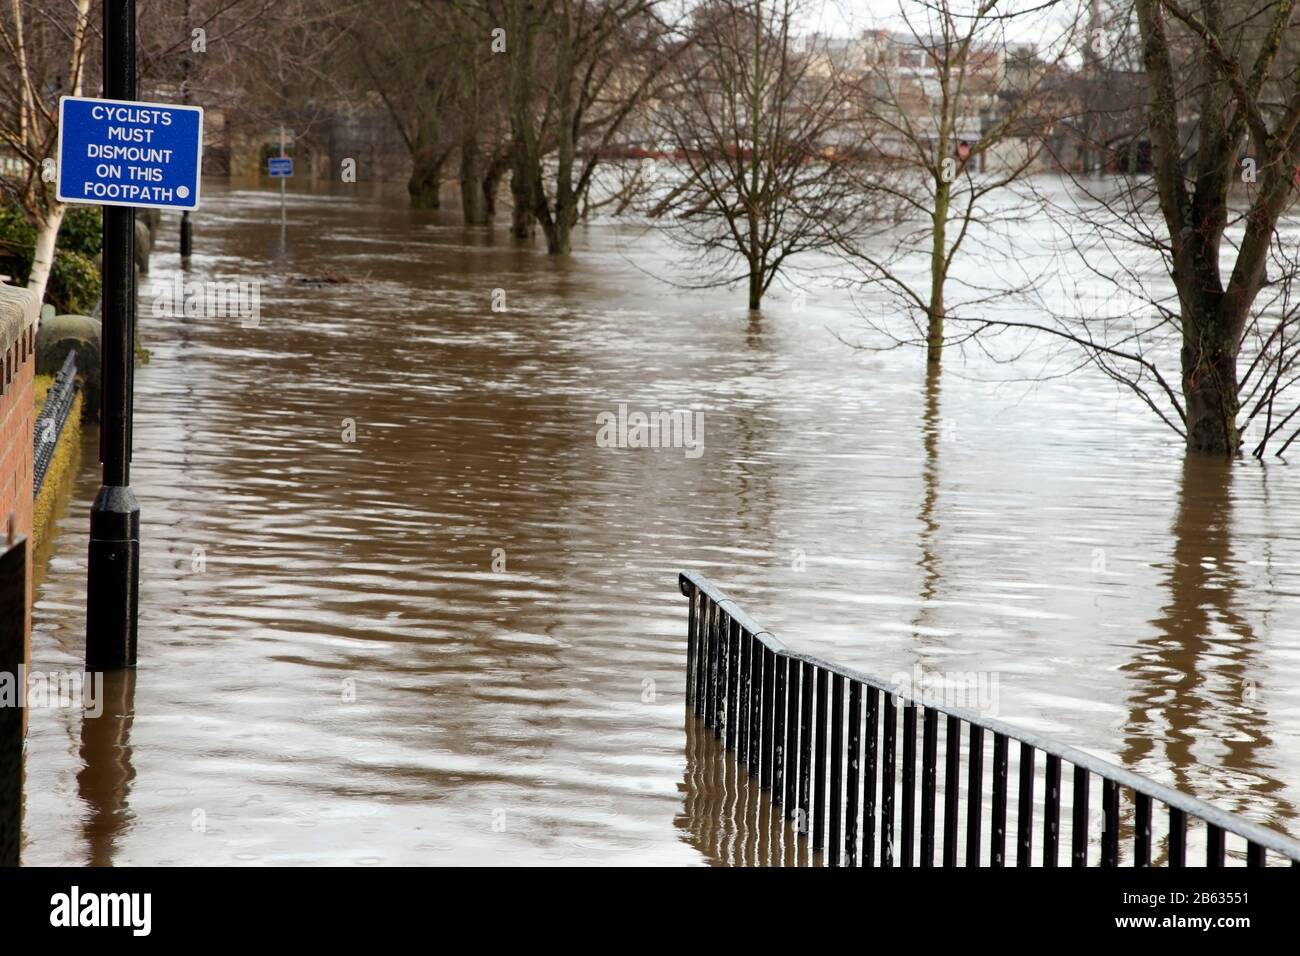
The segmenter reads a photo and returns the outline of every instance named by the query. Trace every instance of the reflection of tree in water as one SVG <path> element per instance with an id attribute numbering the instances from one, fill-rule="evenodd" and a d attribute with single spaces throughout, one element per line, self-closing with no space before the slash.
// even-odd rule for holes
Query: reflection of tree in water
<path id="1" fill-rule="evenodd" d="M 941 429 L 940 412 L 940 366 L 936 363 L 927 363 L 927 369 L 923 431 L 924 462 L 923 471 L 924 492 L 919 517 L 922 526 L 920 540 L 921 555 L 918 564 L 922 572 L 920 595 L 922 603 L 915 625 L 923 624 L 929 602 L 935 598 L 939 583 L 939 562 L 934 550 L 934 542 L 939 527 L 935 516 L 938 488 L 938 455 Z"/>
<path id="2" fill-rule="evenodd" d="M 926 371 L 925 399 L 922 423 L 922 440 L 924 459 L 922 465 L 922 477 L 923 491 L 918 516 L 920 525 L 919 544 L 920 554 L 916 564 L 920 574 L 917 610 L 912 620 L 913 634 L 918 650 L 923 650 L 931 644 L 927 639 L 927 628 L 933 608 L 932 604 L 939 590 L 941 573 L 939 559 L 934 548 L 940 525 L 936 517 L 938 489 L 939 455 L 942 425 L 940 416 L 941 402 L 941 365 L 927 362 Z"/>
<path id="3" fill-rule="evenodd" d="M 1173 528 L 1173 550 L 1167 576 L 1168 602 L 1153 623 L 1156 634 L 1139 642 L 1140 653 L 1121 669 L 1136 677 L 1120 764 L 1160 778 L 1172 773 L 1174 787 L 1273 826 L 1296 815 L 1293 805 L 1274 794 L 1282 788 L 1266 758 L 1273 742 L 1267 733 L 1268 715 L 1252 703 L 1246 690 L 1257 672 L 1258 640 L 1249 620 L 1236 609 L 1235 596 L 1241 586 L 1233 567 L 1231 513 L 1232 463 L 1190 457 L 1184 462 L 1181 492 Z"/>
<path id="4" fill-rule="evenodd" d="M 685 842 L 696 848 L 711 865 L 786 866 L 823 865 L 822 853 L 812 854 L 808 840 L 798 836 L 759 784 L 703 723 L 688 712 L 685 723 L 686 743 L 686 769 L 682 785 L 683 809 L 676 821 Z M 942 424 L 940 417 L 940 369 L 929 365 L 927 372 L 923 428 L 923 495 L 919 512 L 921 526 L 919 567 L 921 571 L 920 605 L 913 627 L 922 628 L 940 583 L 939 562 L 932 545 L 940 527 L 935 517 L 938 489 L 938 458 Z M 747 460 L 760 435 L 747 415 L 739 416 L 740 444 Z M 750 504 L 752 476 L 743 464 L 740 469 L 741 498 Z M 762 345 L 761 330 L 752 322 L 747 339 L 752 349 Z M 757 518 L 750 506 L 742 517 Z"/>
<path id="5" fill-rule="evenodd" d="M 807 848 L 798 851 L 780 811 L 738 760 L 689 709 L 685 716 L 686 769 L 682 783 L 683 807 L 675 822 L 685 842 L 696 848 L 712 866 L 781 866 L 807 865 Z M 735 411 L 736 445 L 733 493 L 736 499 L 738 540 L 749 543 L 771 540 L 774 509 L 772 468 L 763 455 L 771 446 L 769 403 L 738 402 Z M 772 350 L 759 313 L 751 311 L 745 332 L 745 372 L 759 372 L 770 359 Z M 789 551 L 778 551 L 776 558 L 788 570 Z"/>
<path id="6" fill-rule="evenodd" d="M 131 816 L 127 800 L 135 776 L 130 738 L 134 709 L 135 670 L 104 673 L 102 716 L 95 718 L 84 716 L 82 723 L 81 757 L 83 765 L 77 776 L 78 792 L 87 810 L 83 830 L 88 846 L 88 866 L 113 866 L 118 837 L 127 829 Z"/>
<path id="7" fill-rule="evenodd" d="M 748 546 L 761 547 L 761 543 L 772 540 L 773 515 L 776 509 L 772 479 L 774 467 L 769 454 L 772 448 L 772 401 L 742 401 L 731 403 L 736 439 L 734 470 L 727 479 L 734 482 L 730 492 L 737 500 L 736 541 Z M 739 359 L 738 375 L 759 375 L 775 361 L 772 343 L 763 326 L 761 313 L 749 312 L 744 338 L 746 350 Z M 776 558 L 787 570 L 790 566 L 790 551 L 778 551 Z"/>

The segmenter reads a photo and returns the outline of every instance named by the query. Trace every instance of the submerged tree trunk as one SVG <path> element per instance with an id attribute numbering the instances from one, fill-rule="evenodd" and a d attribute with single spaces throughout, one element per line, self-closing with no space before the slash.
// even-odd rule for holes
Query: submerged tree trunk
<path id="1" fill-rule="evenodd" d="M 510 65 L 509 111 L 511 142 L 508 161 L 511 172 L 512 214 L 511 235 L 518 240 L 532 240 L 535 229 L 535 184 L 540 178 L 540 146 L 533 113 L 535 37 L 537 10 L 529 0 L 512 0 L 506 5 L 508 34 L 512 37 L 509 47 Z"/>
<path id="2" fill-rule="evenodd" d="M 1235 455 L 1241 445 L 1236 419 L 1239 411 L 1236 348 L 1225 343 L 1199 342 L 1186 335 L 1182 351 L 1183 385 L 1187 415 L 1187 442 L 1189 450 L 1220 455 Z"/>
<path id="3" fill-rule="evenodd" d="M 562 233 L 557 223 L 552 222 L 543 224 L 547 250 L 548 255 L 563 255 L 571 251 L 569 236 Z"/>
<path id="4" fill-rule="evenodd" d="M 577 217 L 577 210 L 570 202 L 560 207 L 557 202 L 556 216 L 552 217 L 549 213 L 539 217 L 542 224 L 547 244 L 547 252 L 551 255 L 569 255 L 572 249 L 572 233 Z"/>
<path id="5" fill-rule="evenodd" d="M 766 271 L 766 259 L 760 237 L 762 228 L 758 206 L 751 201 L 746 212 L 747 246 L 745 253 L 748 272 L 748 307 L 752 312 L 761 309 Z M 751 162 L 750 197 L 755 196 L 757 189 L 757 162 Z M 756 138 L 750 155 L 756 160 L 760 155 Z"/>
<path id="6" fill-rule="evenodd" d="M 494 163 L 489 166 L 482 179 L 481 187 L 483 198 L 485 220 L 490 221 L 495 219 L 497 208 L 497 196 L 501 179 L 505 169 L 498 164 Z"/>
<path id="7" fill-rule="evenodd" d="M 748 306 L 751 311 L 756 311 L 760 309 L 763 295 L 762 284 L 762 276 L 760 271 L 755 267 L 751 266 L 748 279 Z"/>
<path id="8" fill-rule="evenodd" d="M 461 145 L 459 177 L 462 209 L 465 225 L 480 225 L 489 222 L 484 192 L 482 185 L 483 178 L 482 157 L 477 141 L 472 135 L 466 137 Z"/>
<path id="9" fill-rule="evenodd" d="M 577 157 L 576 128 L 576 109 L 571 84 L 565 83 L 559 89 L 555 193 L 555 208 L 553 218 L 549 213 L 542 219 L 547 239 L 547 250 L 549 255 L 569 255 L 572 247 L 572 230 L 578 219 L 580 197 L 574 183 L 574 167 Z M 556 70 L 560 77 L 576 76 L 577 65 L 575 61 L 574 42 L 566 22 L 558 38 L 556 57 Z"/>
<path id="10" fill-rule="evenodd" d="M 517 160 L 513 165 L 511 180 L 511 191 L 513 203 L 511 232 L 514 237 L 521 240 L 531 240 L 535 233 L 534 202 L 530 175 L 521 169 L 521 163 Z"/>
<path id="11" fill-rule="evenodd" d="M 759 226 L 757 214 L 752 210 L 747 220 L 750 229 L 749 248 L 747 253 L 748 283 L 748 308 L 752 311 L 760 311 L 764 292 L 764 280 L 766 272 L 764 256 L 757 238 Z"/>
<path id="12" fill-rule="evenodd" d="M 1240 440 L 1237 419 L 1240 410 L 1238 364 L 1242 317 L 1230 314 L 1231 302 L 1222 294 L 1191 287 L 1190 281 L 1179 282 L 1183 317 L 1183 343 L 1181 353 L 1182 386 L 1186 408 L 1187 447 L 1190 451 L 1231 457 L 1239 452 Z"/>
<path id="13" fill-rule="evenodd" d="M 440 188 L 443 169 L 447 154 L 430 147 L 423 147 L 416 150 L 413 156 L 413 169 L 407 186 L 412 209 L 440 209 Z"/>
<path id="14" fill-rule="evenodd" d="M 1207 28 L 1213 35 L 1200 55 L 1205 87 L 1201 90 L 1196 153 L 1188 157 L 1178 119 L 1181 114 L 1179 68 L 1175 66 L 1165 17 L 1169 11 L 1157 0 L 1138 0 L 1135 6 L 1143 44 L 1143 58 L 1148 88 L 1147 116 L 1151 135 L 1153 171 L 1169 239 L 1169 272 L 1178 290 L 1182 337 L 1181 368 L 1188 451 L 1231 457 L 1239 452 L 1240 436 L 1237 421 L 1240 404 L 1237 367 L 1242 337 L 1254 301 L 1266 281 L 1267 266 L 1279 216 L 1292 197 L 1294 124 L 1270 131 L 1255 99 L 1261 95 L 1293 13 L 1291 3 L 1278 7 L 1269 35 L 1248 70 L 1232 58 L 1241 40 L 1239 32 L 1226 35 L 1217 5 L 1206 5 Z M 1259 153 L 1262 180 L 1251 201 L 1227 283 L 1222 280 L 1221 255 L 1228 216 L 1228 198 L 1240 149 L 1253 142 Z M 1300 115 L 1300 91 L 1293 91 L 1288 109 Z M 1188 170 L 1195 170 L 1194 184 L 1188 186 Z M 1249 72 L 1249 81 L 1240 80 L 1243 71 Z"/>

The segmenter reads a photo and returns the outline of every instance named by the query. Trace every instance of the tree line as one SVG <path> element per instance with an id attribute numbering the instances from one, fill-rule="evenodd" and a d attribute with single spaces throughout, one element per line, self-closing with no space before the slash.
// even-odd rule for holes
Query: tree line
<path id="1" fill-rule="evenodd" d="M 454 181 L 466 224 L 491 223 L 507 205 L 514 237 L 542 240 L 549 255 L 569 255 L 575 231 L 593 210 L 645 217 L 697 254 L 700 284 L 740 285 L 754 310 L 795 261 L 813 254 L 833 257 L 893 305 L 888 341 L 917 346 L 936 369 L 948 350 L 1016 327 L 1059 340 L 1129 389 L 1199 453 L 1284 452 L 1300 433 L 1294 296 L 1300 253 L 1284 234 L 1300 175 L 1300 42 L 1293 0 L 904 0 L 895 16 L 835 38 L 810 32 L 811 0 L 380 0 L 344 5 L 309 0 L 140 0 L 141 87 L 202 102 L 229 103 L 266 118 L 347 103 L 384 111 L 410 155 L 409 198 L 416 208 L 440 205 L 443 182 Z M 45 286 L 62 215 L 41 165 L 54 151 L 57 94 L 97 88 L 97 2 L 74 0 L 55 6 L 12 0 L 0 14 L 0 60 L 17 82 L 0 90 L 0 141 L 10 162 L 0 182 L 35 230 L 31 284 Z M 1032 302 L 1042 277 L 1019 272 L 1009 247 L 1000 261 L 985 239 L 1001 227 L 1009 245 L 1027 216 L 1052 217 L 1070 235 L 1076 262 L 1140 303 L 1126 316 L 1000 309 L 999 302 Z M 1036 193 L 1034 176 L 1047 169 L 1074 182 L 1070 200 Z M 979 283 L 962 279 L 956 263 L 978 251 L 990 264 Z M 1134 265 L 1158 262 L 1154 277 Z"/>

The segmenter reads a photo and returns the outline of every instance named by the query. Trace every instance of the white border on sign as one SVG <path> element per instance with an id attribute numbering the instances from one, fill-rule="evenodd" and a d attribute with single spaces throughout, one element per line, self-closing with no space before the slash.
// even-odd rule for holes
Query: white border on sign
<path id="1" fill-rule="evenodd" d="M 59 102 L 59 132 L 56 153 L 56 200 L 67 204 L 113 206 L 131 208 L 150 208 L 194 211 L 199 208 L 202 176 L 201 164 L 203 148 L 204 108 L 200 106 L 110 99 L 91 97 L 61 96 Z M 72 199 L 62 195 L 63 149 L 63 135 L 65 127 L 65 105 L 68 101 L 115 104 L 168 110 L 197 112 L 199 121 L 197 142 L 195 188 L 192 205 L 183 205 L 163 203 L 131 203 L 100 200 Z"/>

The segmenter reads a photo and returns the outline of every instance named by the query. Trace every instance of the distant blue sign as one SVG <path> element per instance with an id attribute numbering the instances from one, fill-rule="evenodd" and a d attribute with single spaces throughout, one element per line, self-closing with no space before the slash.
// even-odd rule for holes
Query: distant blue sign
<path id="1" fill-rule="evenodd" d="M 203 112 L 201 107 L 64 96 L 60 100 L 60 113 L 56 195 L 60 201 L 72 203 L 195 210 L 199 205 Z"/>
<path id="2" fill-rule="evenodd" d="M 293 159 L 290 157 L 272 157 L 268 159 L 268 176 L 275 178 L 289 178 L 293 176 Z"/>

